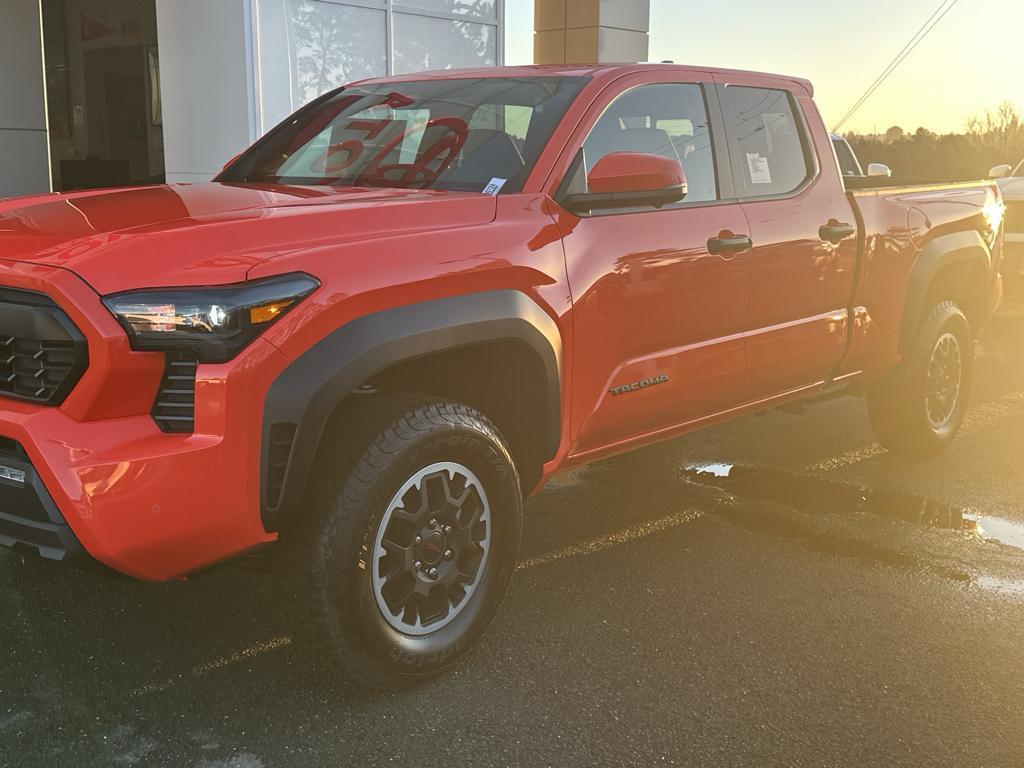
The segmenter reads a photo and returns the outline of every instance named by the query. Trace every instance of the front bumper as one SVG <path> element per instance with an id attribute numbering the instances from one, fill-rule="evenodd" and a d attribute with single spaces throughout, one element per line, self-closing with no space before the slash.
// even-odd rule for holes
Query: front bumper
<path id="1" fill-rule="evenodd" d="M 196 381 L 195 431 L 191 434 L 165 434 L 149 415 L 165 364 L 163 354 L 131 352 L 126 336 L 86 284 L 67 270 L 0 261 L 0 285 L 47 293 L 70 316 L 89 342 L 89 368 L 60 407 L 47 407 L 0 397 L 0 438 L 16 441 L 54 508 L 53 524 L 65 551 L 77 544 L 97 562 L 133 577 L 155 580 L 173 579 L 275 539 L 261 524 L 259 458 L 263 399 L 272 379 L 287 365 L 288 359 L 272 345 L 259 338 L 230 363 L 199 366 Z M 6 537 L 0 529 L 0 544 L 20 543 L 35 547 L 46 557 L 65 558 L 52 538 L 42 545 L 13 535 L 9 518 Z M 0 516 L 17 517 L 0 507 Z"/>
<path id="2" fill-rule="evenodd" d="M 10 438 L 0 438 L 0 521 L 0 544 L 8 547 L 23 546 L 36 549 L 43 557 L 54 560 L 88 562 L 88 556 L 70 529 L 21 445 Z"/>

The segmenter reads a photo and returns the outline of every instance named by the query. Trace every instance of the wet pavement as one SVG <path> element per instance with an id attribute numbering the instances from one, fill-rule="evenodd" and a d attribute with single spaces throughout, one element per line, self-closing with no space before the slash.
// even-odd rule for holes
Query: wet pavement
<path id="1" fill-rule="evenodd" d="M 291 641 L 290 617 L 278 609 L 269 577 L 251 569 L 221 569 L 189 584 L 136 584 L 73 571 L 0 550 L 0 766 L 363 766 L 390 765 L 441 766 L 1024 766 L 1024 318 L 1024 308 L 1016 304 L 1001 312 L 980 345 L 974 401 L 962 436 L 947 454 L 924 463 L 900 463 L 877 449 L 870 436 L 862 400 L 839 400 L 812 406 L 801 417 L 773 411 L 569 473 L 528 504 L 522 564 L 507 603 L 479 649 L 451 675 L 399 695 L 358 691 L 318 670 Z"/>

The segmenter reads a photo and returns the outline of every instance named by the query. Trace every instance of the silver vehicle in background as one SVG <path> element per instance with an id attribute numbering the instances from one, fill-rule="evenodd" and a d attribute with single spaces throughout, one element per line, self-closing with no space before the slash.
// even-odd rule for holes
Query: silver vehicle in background
<path id="1" fill-rule="evenodd" d="M 842 175 L 846 177 L 860 178 L 865 177 L 892 177 L 892 170 L 887 166 L 880 163 L 869 163 L 866 175 L 856 154 L 845 137 L 837 134 L 830 134 Z"/>
<path id="2" fill-rule="evenodd" d="M 1009 164 L 997 166 L 990 170 L 989 176 L 996 180 L 1002 192 L 1006 206 L 1004 259 L 1002 269 L 1008 290 L 1013 294 L 1013 298 L 1024 298 L 1024 159 L 1014 168 Z"/>
<path id="3" fill-rule="evenodd" d="M 836 134 L 832 134 L 831 137 L 841 172 L 844 177 L 857 177 L 864 176 L 863 170 L 858 158 L 849 143 L 843 136 Z"/>

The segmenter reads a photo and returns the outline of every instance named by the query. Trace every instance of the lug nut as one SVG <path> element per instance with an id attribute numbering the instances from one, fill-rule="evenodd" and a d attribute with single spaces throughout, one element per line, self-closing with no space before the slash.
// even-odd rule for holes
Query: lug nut
<path id="1" fill-rule="evenodd" d="M 431 579 L 436 579 L 438 576 L 438 569 L 433 567 L 429 569 L 428 574 Z"/>
<path id="2" fill-rule="evenodd" d="M 436 527 L 437 523 L 437 519 L 432 517 L 429 521 L 428 525 L 431 527 Z"/>
<path id="3" fill-rule="evenodd" d="M 422 562 L 420 561 L 415 561 L 414 566 L 414 567 L 417 571 L 421 571 L 422 569 Z"/>
<path id="4" fill-rule="evenodd" d="M 422 544 L 423 540 L 421 536 L 417 535 L 414 539 L 414 544 L 418 546 Z"/>
<path id="5" fill-rule="evenodd" d="M 450 525 L 445 525 L 443 529 L 444 533 L 447 534 L 451 534 L 453 530 L 452 526 Z"/>
<path id="6" fill-rule="evenodd" d="M 445 560 L 452 560 L 454 557 L 454 551 L 451 549 L 446 549 L 443 556 Z"/>

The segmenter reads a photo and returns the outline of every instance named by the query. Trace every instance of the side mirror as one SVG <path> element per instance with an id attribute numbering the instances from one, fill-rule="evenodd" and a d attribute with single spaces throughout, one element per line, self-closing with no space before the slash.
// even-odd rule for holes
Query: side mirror
<path id="1" fill-rule="evenodd" d="M 660 207 L 683 200 L 687 193 L 687 185 L 684 172 L 678 161 L 655 154 L 624 152 L 617 152 L 607 155 L 597 162 L 588 177 L 589 192 L 567 195 L 563 201 L 566 208 L 574 212 L 581 212 L 595 209 L 646 206 Z"/>
<path id="2" fill-rule="evenodd" d="M 989 172 L 989 178 L 996 179 L 1008 178 L 1013 173 L 1013 169 L 1008 163 L 992 167 Z"/>
<path id="3" fill-rule="evenodd" d="M 880 163 L 869 163 L 867 170 L 867 177 L 892 177 L 892 170 L 887 165 Z"/>

